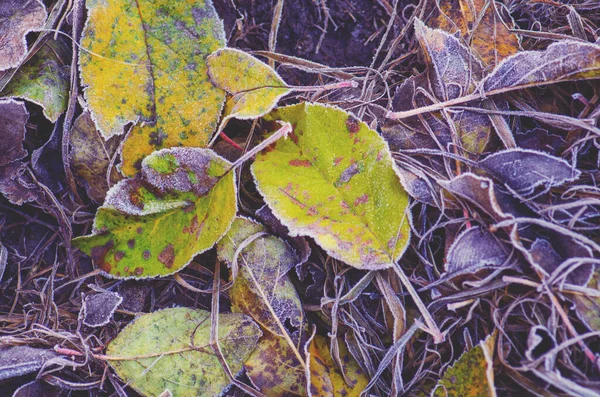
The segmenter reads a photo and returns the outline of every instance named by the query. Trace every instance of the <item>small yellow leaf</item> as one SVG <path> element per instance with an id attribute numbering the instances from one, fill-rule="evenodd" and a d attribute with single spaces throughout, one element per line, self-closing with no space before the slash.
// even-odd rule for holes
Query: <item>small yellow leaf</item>
<path id="1" fill-rule="evenodd" d="M 223 48 L 210 55 L 207 60 L 210 78 L 215 85 L 233 95 L 229 107 L 228 118 L 246 119 L 259 117 L 267 113 L 275 107 L 279 99 L 292 91 L 271 67 L 246 53 L 235 49 Z"/>

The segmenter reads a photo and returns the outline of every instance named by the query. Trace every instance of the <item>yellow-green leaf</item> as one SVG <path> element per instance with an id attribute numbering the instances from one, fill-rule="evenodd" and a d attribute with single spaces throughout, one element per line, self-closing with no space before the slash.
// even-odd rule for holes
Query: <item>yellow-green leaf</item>
<path id="1" fill-rule="evenodd" d="M 339 369 L 335 364 L 330 352 L 328 341 L 324 336 L 316 335 L 309 344 L 307 351 L 309 380 L 309 397 L 333 397 L 337 396 L 358 397 L 367 385 L 369 383 L 369 379 L 350 355 L 344 344 L 343 340 L 339 339 L 340 353 L 340 358 L 344 368 Z"/>
<path id="2" fill-rule="evenodd" d="M 494 384 L 493 362 L 494 348 L 497 334 L 493 333 L 475 347 L 465 353 L 454 363 L 452 367 L 448 368 L 432 393 L 433 397 L 496 397 L 496 392 Z"/>
<path id="3" fill-rule="evenodd" d="M 234 96 L 227 116 L 242 119 L 255 118 L 266 114 L 275 107 L 279 99 L 291 91 L 273 68 L 244 52 L 229 48 L 223 48 L 210 55 L 207 60 L 210 79 L 217 86 Z"/>
<path id="4" fill-rule="evenodd" d="M 365 269 L 380 269 L 390 267 L 401 257 L 407 246 L 410 238 L 410 213 L 407 209 L 408 196 L 400 184 L 388 146 L 377 133 L 348 113 L 338 108 L 317 104 L 303 103 L 279 109 L 272 113 L 272 118 L 292 123 L 294 129 L 287 140 L 281 139 L 258 155 L 252 166 L 252 172 L 261 193 L 274 214 L 288 227 L 292 236 L 303 235 L 311 237 L 332 256 L 358 268 Z"/>
<path id="5" fill-rule="evenodd" d="M 15 97 L 27 100 L 41 106 L 45 117 L 52 122 L 56 122 L 59 116 L 66 110 L 68 97 L 70 75 L 68 66 L 64 65 L 57 54 L 64 50 L 58 42 L 48 40 L 27 63 L 21 66 L 13 78 L 1 93 L 2 96 Z"/>
<path id="6" fill-rule="evenodd" d="M 135 174 L 142 158 L 158 149 L 179 146 L 206 146 L 217 125 L 225 93 L 212 85 L 207 76 L 206 56 L 225 44 L 225 37 L 222 24 L 210 0 L 157 1 L 143 0 L 97 0 L 86 2 L 88 17 L 81 44 L 80 59 L 81 77 L 85 87 L 85 96 L 99 130 L 107 137 L 121 133 L 127 123 L 138 123 L 131 131 L 124 147 L 122 171 L 127 175 Z"/>
<path id="7" fill-rule="evenodd" d="M 210 248 L 226 233 L 237 211 L 235 172 L 225 172 L 231 167 L 230 163 L 207 149 L 193 148 L 171 148 L 156 152 L 144 159 L 140 177 L 119 182 L 108 192 L 104 205 L 99 208 L 94 224 L 93 235 L 76 238 L 73 243 L 92 258 L 93 262 L 106 273 L 118 277 L 144 278 L 172 274 L 188 264 L 194 256 Z"/>
<path id="8" fill-rule="evenodd" d="M 144 396 L 157 396 L 167 390 L 175 397 L 218 396 L 231 383 L 209 345 L 211 324 L 210 312 L 185 308 L 171 308 L 140 316 L 124 329 L 119 334 L 109 345 L 106 352 L 108 361 L 122 379 Z M 256 346 L 261 333 L 257 325 L 245 314 L 219 314 L 218 342 L 225 360 L 233 374 L 240 372 L 244 361 Z"/>

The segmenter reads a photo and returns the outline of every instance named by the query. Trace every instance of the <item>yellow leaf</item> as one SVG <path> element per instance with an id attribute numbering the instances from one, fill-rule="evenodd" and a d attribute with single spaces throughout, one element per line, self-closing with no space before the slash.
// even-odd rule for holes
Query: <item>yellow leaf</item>
<path id="1" fill-rule="evenodd" d="M 179 146 L 206 146 L 216 126 L 224 98 L 223 91 L 213 86 L 207 77 L 206 56 L 225 44 L 223 27 L 210 0 L 158 1 L 141 0 L 137 1 L 105 0 L 107 1 L 87 1 L 88 19 L 83 33 L 80 63 L 82 80 L 86 87 L 84 92 L 94 120 L 100 131 L 107 137 L 122 133 L 126 124 L 135 123 L 124 146 L 122 171 L 127 175 L 135 174 L 142 158 L 158 149 Z"/>

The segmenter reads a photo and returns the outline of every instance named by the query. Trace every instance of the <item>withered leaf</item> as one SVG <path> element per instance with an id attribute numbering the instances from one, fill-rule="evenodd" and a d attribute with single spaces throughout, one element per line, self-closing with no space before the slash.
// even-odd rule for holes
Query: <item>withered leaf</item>
<path id="1" fill-rule="evenodd" d="M 581 172 L 573 167 L 566 161 L 560 158 L 540 152 L 523 149 L 513 149 L 492 154 L 479 162 L 480 167 L 487 171 L 492 176 L 512 189 L 520 194 L 531 194 L 537 186 L 553 187 L 558 186 L 566 182 L 575 180 L 580 176 Z"/>
<path id="2" fill-rule="evenodd" d="M 471 227 L 458 236 L 448 251 L 445 267 L 446 272 L 452 275 L 456 275 L 468 273 L 473 273 L 485 268 L 496 268 L 509 265 L 509 255 L 510 251 L 507 246 L 498 240 L 493 234 L 482 228 L 478 227 Z"/>
<path id="3" fill-rule="evenodd" d="M 494 71 L 483 81 L 483 88 L 485 92 L 505 89 L 510 90 L 556 83 L 563 81 L 569 81 L 600 78 L 600 45 L 573 41 L 562 41 L 551 44 L 545 51 L 525 51 L 519 52 L 506 59 L 496 67 Z"/>
<path id="4" fill-rule="evenodd" d="M 19 66 L 25 57 L 27 50 L 27 44 L 25 38 L 27 33 L 43 26 L 47 16 L 46 10 L 43 4 L 40 0 L 4 0 L 0 6 L 0 71 Z"/>
<path id="5" fill-rule="evenodd" d="M 5 346 L 0 348 L 0 380 L 3 380 L 24 375 L 39 370 L 48 361 L 60 357 L 57 353 L 52 350 L 39 348 L 35 348 L 27 346 Z"/>
<path id="6" fill-rule="evenodd" d="M 83 321 L 84 324 L 91 327 L 98 327 L 107 324 L 112 318 L 115 310 L 121 303 L 123 299 L 119 294 L 112 292 L 103 292 L 97 294 L 86 296 L 81 309 Z"/>
<path id="7" fill-rule="evenodd" d="M 510 31 L 509 26 L 514 25 L 513 21 L 508 21 L 500 16 L 499 7 L 503 7 L 497 1 L 480 0 L 451 0 L 438 3 L 440 13 L 430 24 L 453 34 L 459 32 L 465 43 L 469 43 L 470 48 L 484 64 L 494 66 L 507 57 L 517 52 L 520 46 L 520 41 L 518 36 Z"/>
<path id="8" fill-rule="evenodd" d="M 1 144 L 0 157 L 0 167 L 4 166 L 14 161 L 24 157 L 28 154 L 24 149 L 22 144 L 25 137 L 26 130 L 25 126 L 29 116 L 24 104 L 21 102 L 10 99 L 5 100 L 0 100 L 0 140 Z"/>
<path id="9" fill-rule="evenodd" d="M 75 121 L 70 136 L 70 143 L 71 149 L 69 153 L 70 159 L 70 164 L 77 181 L 83 185 L 89 197 L 94 201 L 98 203 L 102 203 L 109 188 L 107 172 L 112 158 L 118 146 L 117 140 L 111 138 L 105 141 L 92 120 L 90 114 L 86 111 L 79 116 Z M 116 180 L 116 172 L 112 172 L 111 176 Z"/>

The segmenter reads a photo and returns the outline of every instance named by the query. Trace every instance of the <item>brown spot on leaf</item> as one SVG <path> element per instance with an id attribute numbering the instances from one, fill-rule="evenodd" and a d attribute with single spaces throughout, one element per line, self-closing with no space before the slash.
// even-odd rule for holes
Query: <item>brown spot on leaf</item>
<path id="1" fill-rule="evenodd" d="M 338 180 L 336 184 L 339 186 L 340 185 L 346 183 L 355 175 L 359 173 L 359 167 L 357 163 L 353 163 L 343 171 Z"/>
<path id="2" fill-rule="evenodd" d="M 110 250 L 114 247 L 114 240 L 110 240 L 101 246 L 92 247 L 90 252 L 90 256 L 94 264 L 100 267 L 103 271 L 109 272 L 111 268 L 110 264 L 106 262 L 106 256 Z"/>
<path id="3" fill-rule="evenodd" d="M 135 239 L 131 239 L 127 241 L 127 245 L 129 249 L 134 249 L 135 245 Z"/>
<path id="4" fill-rule="evenodd" d="M 146 260 L 150 259 L 151 255 L 151 252 L 149 250 L 145 250 L 142 255 L 144 260 Z"/>
<path id="5" fill-rule="evenodd" d="M 143 269 L 142 267 L 138 267 L 134 270 L 134 274 L 138 276 L 142 275 L 143 273 Z"/>
<path id="6" fill-rule="evenodd" d="M 114 255 L 114 259 L 117 264 L 120 260 L 122 260 L 125 255 L 125 252 L 121 251 L 117 251 Z"/>
<path id="7" fill-rule="evenodd" d="M 290 139 L 297 145 L 298 145 L 298 137 L 295 133 L 295 131 L 292 131 L 289 135 Z"/>
<path id="8" fill-rule="evenodd" d="M 334 165 L 337 166 L 343 161 L 344 157 L 336 157 L 334 160 Z"/>
<path id="9" fill-rule="evenodd" d="M 354 203 L 354 206 L 358 206 L 358 205 L 367 203 L 368 201 L 368 196 L 367 194 L 363 194 L 362 196 L 357 197 Z"/>
<path id="10" fill-rule="evenodd" d="M 158 260 L 162 263 L 168 268 L 172 268 L 174 261 L 175 257 L 173 245 L 169 243 L 161 252 L 158 256 Z"/>
<path id="11" fill-rule="evenodd" d="M 349 115 L 345 123 L 349 133 L 354 134 L 358 133 L 359 129 L 360 129 L 359 120 L 354 117 L 353 115 Z"/>
<path id="12" fill-rule="evenodd" d="M 136 230 L 137 234 L 142 234 L 143 230 L 143 229 L 142 227 L 138 227 Z"/>
<path id="13" fill-rule="evenodd" d="M 289 161 L 289 165 L 291 166 L 298 167 L 311 167 L 312 165 L 310 161 L 308 160 L 307 160 L 294 159 Z"/>

